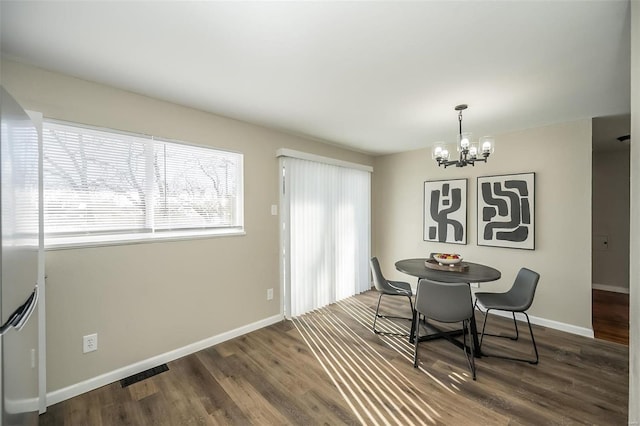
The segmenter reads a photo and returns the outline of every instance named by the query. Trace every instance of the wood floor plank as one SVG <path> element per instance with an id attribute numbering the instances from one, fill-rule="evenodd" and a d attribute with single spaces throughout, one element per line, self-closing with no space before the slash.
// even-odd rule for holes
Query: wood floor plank
<path id="1" fill-rule="evenodd" d="M 298 396 L 303 406 L 314 419 L 314 424 L 345 425 L 355 425 L 359 424 L 353 413 L 344 406 L 343 400 L 334 398 L 335 395 L 331 393 L 321 392 L 314 390 L 310 390 Z"/>
<path id="2" fill-rule="evenodd" d="M 139 408 L 142 416 L 145 420 L 145 423 L 149 425 L 162 425 L 168 419 L 170 419 L 174 416 L 170 410 L 170 406 L 166 399 L 165 394 L 158 392 L 157 393 L 151 394 L 142 399 L 138 400 Z"/>
<path id="3" fill-rule="evenodd" d="M 143 381 L 129 385 L 127 388 L 131 396 L 135 400 L 140 400 L 154 394 L 158 392 L 157 388 L 154 381 L 148 380 L 143 380 Z"/>
<path id="4" fill-rule="evenodd" d="M 170 364 L 173 369 L 180 375 L 180 382 L 182 390 L 188 392 L 186 396 L 191 396 L 190 402 L 189 406 L 197 405 L 205 413 L 223 421 L 228 421 L 232 419 L 239 422 L 250 423 L 248 418 L 245 414 L 215 378 L 211 376 L 197 356 L 188 356 L 175 361 Z M 182 399 L 178 393 L 175 400 L 185 399 L 183 394 Z"/>

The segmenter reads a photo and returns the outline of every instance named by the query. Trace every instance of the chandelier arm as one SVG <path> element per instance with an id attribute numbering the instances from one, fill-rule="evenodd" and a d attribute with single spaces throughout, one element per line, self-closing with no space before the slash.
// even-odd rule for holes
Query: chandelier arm
<path id="1" fill-rule="evenodd" d="M 442 161 L 438 163 L 439 167 L 440 165 L 444 165 L 444 168 L 447 168 L 448 166 L 455 165 L 456 165 L 460 162 L 456 160 L 448 160 L 446 161 Z"/>

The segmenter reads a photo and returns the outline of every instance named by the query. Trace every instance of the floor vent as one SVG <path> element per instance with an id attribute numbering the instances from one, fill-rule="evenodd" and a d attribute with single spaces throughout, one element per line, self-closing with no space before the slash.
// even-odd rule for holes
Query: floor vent
<path id="1" fill-rule="evenodd" d="M 132 384 L 139 382 L 148 378 L 169 370 L 167 364 L 163 364 L 158 366 L 139 373 L 133 375 L 128 377 L 121 380 L 120 381 L 122 388 L 124 388 Z"/>

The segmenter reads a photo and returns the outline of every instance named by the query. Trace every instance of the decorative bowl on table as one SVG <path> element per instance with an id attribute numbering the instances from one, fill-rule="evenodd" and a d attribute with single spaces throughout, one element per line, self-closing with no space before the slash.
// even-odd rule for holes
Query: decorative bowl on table
<path id="1" fill-rule="evenodd" d="M 458 254 L 436 253 L 433 255 L 433 259 L 441 265 L 447 265 L 452 266 L 457 264 L 461 262 L 463 258 Z"/>

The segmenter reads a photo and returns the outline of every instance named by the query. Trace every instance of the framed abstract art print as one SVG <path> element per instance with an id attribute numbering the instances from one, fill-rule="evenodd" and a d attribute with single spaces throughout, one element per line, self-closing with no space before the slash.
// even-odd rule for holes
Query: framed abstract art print
<path id="1" fill-rule="evenodd" d="M 508 175 L 477 177 L 477 244 L 483 246 L 491 246 L 535 250 L 535 173 L 524 173 Z"/>
<path id="2" fill-rule="evenodd" d="M 424 241 L 429 241 L 460 244 L 467 244 L 466 230 L 467 226 L 467 179 L 458 179 L 456 180 L 428 181 L 424 182 Z"/>

